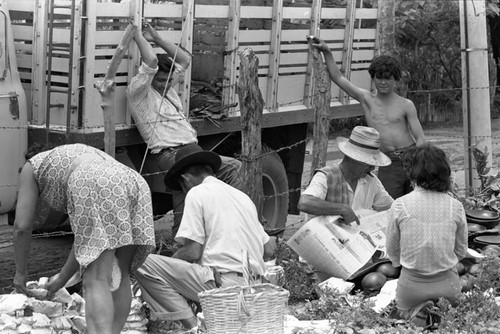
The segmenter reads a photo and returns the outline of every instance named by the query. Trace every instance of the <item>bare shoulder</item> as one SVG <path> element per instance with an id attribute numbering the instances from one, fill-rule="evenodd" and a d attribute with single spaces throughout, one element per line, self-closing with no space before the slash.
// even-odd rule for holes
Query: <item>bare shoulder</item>
<path id="1" fill-rule="evenodd" d="M 397 103 L 401 105 L 401 109 L 407 111 L 413 111 L 415 110 L 415 106 L 413 102 L 409 99 L 406 98 L 399 95 L 397 95 Z"/>

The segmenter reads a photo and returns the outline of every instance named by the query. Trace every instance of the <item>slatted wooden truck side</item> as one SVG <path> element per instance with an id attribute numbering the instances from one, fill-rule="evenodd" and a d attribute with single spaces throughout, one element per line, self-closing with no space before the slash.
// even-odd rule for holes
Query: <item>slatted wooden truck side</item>
<path id="1" fill-rule="evenodd" d="M 131 18 L 134 22 L 148 21 L 153 24 L 162 36 L 180 44 L 193 54 L 193 61 L 180 88 L 184 106 L 198 132 L 201 146 L 226 155 L 237 154 L 240 149 L 241 129 L 237 90 L 239 67 L 238 51 L 252 47 L 259 59 L 259 85 L 265 104 L 262 125 L 263 151 L 276 151 L 263 157 L 264 216 L 272 227 L 285 226 L 287 212 L 296 213 L 307 138 L 307 126 L 314 118 L 311 94 L 314 82 L 305 35 L 320 35 L 330 46 L 345 75 L 358 85 L 369 89 L 370 79 L 366 69 L 376 52 L 377 10 L 354 0 L 341 1 L 259 0 L 195 0 L 158 1 L 130 0 L 117 3 L 83 0 L 8 0 L 11 18 L 17 64 L 23 88 L 26 93 L 29 143 L 46 142 L 57 145 L 69 142 L 83 142 L 102 149 L 104 132 L 101 98 L 94 84 L 103 77 L 118 43 Z M 120 64 L 116 78 L 115 110 L 116 158 L 140 169 L 146 147 L 137 131 L 127 106 L 125 91 L 127 84 L 136 72 L 140 63 L 137 47 L 131 42 L 127 55 Z M 148 155 L 143 172 L 154 193 L 156 214 L 169 210 L 161 177 Z M 359 105 L 341 93 L 333 84 L 330 119 L 361 116 Z"/>

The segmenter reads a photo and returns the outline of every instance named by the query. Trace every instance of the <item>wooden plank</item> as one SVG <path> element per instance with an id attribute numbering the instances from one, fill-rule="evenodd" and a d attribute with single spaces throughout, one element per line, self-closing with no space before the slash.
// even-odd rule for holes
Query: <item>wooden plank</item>
<path id="1" fill-rule="evenodd" d="M 193 40 L 194 12 L 195 0 L 183 0 L 183 9 L 182 13 L 183 21 L 183 30 L 181 36 L 181 44 L 191 55 L 193 52 Z M 183 106 L 184 114 L 189 117 L 190 88 L 191 90 L 191 70 L 187 70 L 189 71 L 185 71 L 184 81 L 183 85 L 184 85 L 180 91 L 180 95 Z"/>
<path id="2" fill-rule="evenodd" d="M 364 49 L 360 50 L 353 50 L 352 55 L 352 60 L 353 62 L 370 61 L 372 60 L 374 56 L 374 52 L 373 49 Z M 370 64 L 366 64 L 366 67 L 370 66 L 368 65 Z"/>
<path id="3" fill-rule="evenodd" d="M 177 18 L 182 17 L 182 5 L 178 4 L 170 3 L 157 4 L 149 3 L 144 3 L 144 10 L 143 14 L 145 18 Z M 198 11 L 198 6 L 196 6 L 196 11 Z"/>
<path id="4" fill-rule="evenodd" d="M 81 49 L 82 37 L 82 21 L 83 1 L 79 0 L 75 2 L 74 14 L 72 18 L 71 34 L 70 38 L 72 41 L 72 48 L 69 55 L 68 64 L 69 71 L 68 84 L 69 91 L 67 96 L 66 109 L 67 114 L 66 127 L 67 134 L 69 138 L 70 129 L 78 127 L 78 113 L 76 111 L 79 105 L 80 93 L 79 95 Z"/>
<path id="5" fill-rule="evenodd" d="M 31 71 L 33 63 L 33 59 L 32 55 L 23 53 L 17 53 L 16 56 L 17 63 L 18 65 L 18 69 L 24 68 L 29 69 Z"/>
<path id="6" fill-rule="evenodd" d="M 111 18 L 130 17 L 131 13 L 130 12 L 130 1 L 121 1 L 123 2 L 103 3 L 99 3 L 98 6 L 99 7 L 97 19 L 102 17 Z"/>
<path id="7" fill-rule="evenodd" d="M 107 31 L 101 30 L 103 31 L 95 31 L 95 44 L 99 46 L 109 46 L 112 51 L 115 49 L 120 37 L 123 35 L 124 31 L 125 30 Z M 163 38 L 174 41 L 179 41 L 181 38 L 181 31 L 177 31 L 172 30 L 168 31 L 161 31 L 160 29 L 159 33 Z M 154 48 L 159 50 L 161 48 Z"/>
<path id="8" fill-rule="evenodd" d="M 288 75 L 280 75 L 279 80 L 279 86 L 280 88 L 278 96 L 278 102 L 280 109 L 284 106 L 292 104 L 304 104 L 304 87 L 307 79 L 305 71 L 306 68 L 304 66 L 304 74 L 290 76 Z"/>
<path id="9" fill-rule="evenodd" d="M 273 4 L 272 29 L 271 30 L 271 41 L 269 59 L 269 67 L 268 82 L 266 98 L 266 107 L 273 112 L 277 112 L 278 106 L 277 102 L 278 96 L 278 82 L 280 61 L 281 51 L 280 53 L 281 41 L 281 32 L 283 8 L 283 0 L 275 0 Z"/>
<path id="10" fill-rule="evenodd" d="M 308 54 L 307 52 L 303 52 L 297 53 L 299 52 L 295 52 L 293 53 L 282 53 L 281 56 L 280 67 L 282 67 L 286 65 L 296 65 L 294 64 L 300 65 L 304 65 L 304 66 L 308 64 Z"/>
<path id="11" fill-rule="evenodd" d="M 342 62 L 340 68 L 341 72 L 347 80 L 350 80 L 351 65 L 352 55 L 352 50 L 354 35 L 354 31 L 356 8 L 356 0 L 347 0 L 346 16 L 345 20 L 344 41 L 342 56 Z M 341 103 L 347 103 L 349 96 L 342 90 L 339 97 Z"/>
<path id="12" fill-rule="evenodd" d="M 356 29 L 354 32 L 354 39 L 357 40 L 376 40 L 376 29 Z"/>
<path id="13" fill-rule="evenodd" d="M 94 86 L 95 80 L 95 56 L 93 55 L 96 48 L 96 25 L 97 5 L 95 1 L 87 1 L 86 12 L 84 15 L 88 18 L 81 27 L 85 32 L 86 38 L 83 53 L 83 63 L 84 73 L 80 74 L 83 76 L 83 99 L 81 104 L 80 115 L 83 121 L 83 126 L 93 125 L 98 124 L 102 125 L 102 114 L 100 105 L 101 101 L 101 97 L 97 92 Z M 97 122 L 96 120 L 99 115 L 101 121 Z M 93 104 L 97 103 L 97 107 Z M 116 39 L 118 42 L 119 38 Z"/>
<path id="14" fill-rule="evenodd" d="M 286 67 L 280 67 L 280 75 L 286 75 L 292 73 L 301 73 L 306 74 L 307 72 L 307 65 L 305 62 L 302 66 Z"/>
<path id="15" fill-rule="evenodd" d="M 35 1 L 31 0 L 8 0 L 7 3 L 8 3 L 8 7 L 10 11 L 19 11 L 34 12 L 35 6 Z"/>
<path id="16" fill-rule="evenodd" d="M 128 85 L 133 77 L 137 74 L 141 59 L 140 52 L 136 42 L 132 41 L 128 46 L 127 54 L 122 61 L 122 64 L 126 64 L 127 68 L 127 77 L 119 76 L 120 68 L 114 79 L 116 84 L 123 81 L 124 78 Z M 139 31 L 142 31 L 142 25 L 143 9 L 148 4 L 143 5 L 143 1 L 139 0 L 135 0 L 130 3 L 130 16 L 132 19 L 132 24 L 136 26 Z M 124 115 L 124 122 L 130 126 L 133 122 L 131 112 L 127 105 L 123 108 L 119 108 L 116 104 L 118 103 L 116 100 L 117 86 L 115 89 L 115 110 L 125 110 L 124 113 L 119 112 L 115 114 L 115 119 L 120 116 Z"/>
<path id="17" fill-rule="evenodd" d="M 12 25 L 13 36 L 15 36 L 15 40 L 32 41 L 33 39 L 33 27 L 31 26 L 17 25 Z"/>
<path id="18" fill-rule="evenodd" d="M 378 8 L 358 8 L 356 11 L 356 19 L 373 19 L 377 20 L 378 18 Z"/>
<path id="19" fill-rule="evenodd" d="M 270 41 L 271 34 L 271 30 L 240 30 L 240 44 L 245 43 L 265 43 Z M 306 35 L 310 35 L 310 30 L 304 29 L 283 29 L 281 39 L 282 43 L 289 42 L 304 42 Z M 321 29 L 321 35 L 329 45 L 333 41 L 344 41 L 344 29 Z M 375 29 L 361 29 L 360 31 L 356 30 L 354 38 L 358 40 L 363 39 L 374 39 L 375 35 Z"/>
<path id="20" fill-rule="evenodd" d="M 239 28 L 240 22 L 240 14 L 241 0 L 235 0 L 230 2 L 229 10 L 227 16 L 229 20 L 227 34 L 227 47 L 225 51 L 224 62 L 224 73 L 222 97 L 223 105 L 227 106 L 236 103 L 236 84 L 237 68 L 236 64 L 237 56 L 237 52 L 240 40 Z M 229 115 L 234 115 L 235 111 L 234 107 L 227 109 L 226 114 Z"/>
<path id="21" fill-rule="evenodd" d="M 345 19 L 346 15 L 346 8 L 323 8 L 322 11 L 321 17 L 327 19 Z M 377 8 L 364 8 L 358 10 L 355 18 L 358 19 L 377 19 Z"/>
<path id="22" fill-rule="evenodd" d="M 103 74 L 107 72 L 106 71 L 108 67 L 111 60 L 112 59 L 96 59 L 94 62 L 94 73 L 95 75 L 99 74 Z M 119 64 L 118 68 L 118 72 L 123 73 L 128 73 L 128 61 L 123 61 Z"/>
<path id="23" fill-rule="evenodd" d="M 33 44 L 27 44 L 20 42 L 14 42 L 14 46 L 16 51 L 16 55 L 19 54 L 27 55 L 31 56 L 33 49 Z"/>
<path id="24" fill-rule="evenodd" d="M 35 19 L 33 25 L 32 35 L 33 45 L 32 69 L 31 102 L 31 120 L 29 120 L 31 124 L 43 124 L 45 120 L 46 90 L 46 84 L 45 71 L 47 64 L 46 48 L 47 42 L 47 20 L 48 14 L 47 7 L 47 1 L 43 0 L 37 0 L 35 6 Z"/>
<path id="25" fill-rule="evenodd" d="M 303 97 L 304 105 L 311 107 L 312 105 L 312 100 L 314 83 L 313 72 L 313 55 L 312 51 L 311 46 L 308 45 L 308 51 L 306 57 L 306 76 L 304 84 L 304 88 L 301 94 Z M 314 36 L 320 36 L 320 32 L 321 16 L 322 10 L 321 1 L 313 0 L 311 7 L 310 20 L 310 25 L 309 29 L 306 34 Z"/>

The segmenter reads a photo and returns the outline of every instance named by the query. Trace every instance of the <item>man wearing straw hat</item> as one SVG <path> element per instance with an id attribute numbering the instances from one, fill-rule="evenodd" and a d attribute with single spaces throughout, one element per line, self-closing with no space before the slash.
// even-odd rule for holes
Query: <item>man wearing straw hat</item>
<path id="1" fill-rule="evenodd" d="M 244 193 L 214 177 L 221 164 L 221 159 L 216 153 L 202 150 L 197 144 L 180 147 L 175 156 L 175 163 L 169 168 L 165 178 L 165 183 L 170 189 L 181 190 L 186 193 L 185 208 L 181 224 L 175 239 L 182 245 L 172 257 L 151 254 L 135 274 L 143 296 L 151 311 L 151 320 L 172 321 L 179 320 L 186 329 L 191 329 L 197 326 L 197 320 L 187 300 L 199 302 L 198 293 L 221 286 L 246 285 L 243 275 L 242 250 L 248 250 L 249 270 L 252 278 L 259 283 L 265 270 L 264 257 L 272 256 L 274 252 L 274 242 L 269 242 L 270 238 L 265 232 L 259 221 L 256 207 L 250 198 Z"/>
<path id="2" fill-rule="evenodd" d="M 137 75 L 133 77 L 127 89 L 127 97 L 131 113 L 135 121 L 140 134 L 158 163 L 159 167 L 162 171 L 167 171 L 169 166 L 173 163 L 175 155 L 178 149 L 188 144 L 197 144 L 197 133 L 190 123 L 188 117 L 184 114 L 181 100 L 174 88 L 181 80 L 191 61 L 191 55 L 181 47 L 164 38 L 148 23 L 144 23 L 142 33 L 136 29 L 134 39 L 139 49 L 142 59 Z M 241 188 L 241 180 L 239 174 L 241 162 L 233 158 L 221 156 L 222 163 L 216 176 L 223 181 L 239 189 Z M 171 235 L 175 236 L 181 220 L 184 206 L 184 194 L 180 191 L 173 191 L 174 223 Z M 152 42 L 163 49 L 166 53 L 157 56 L 150 42 Z"/>
<path id="3" fill-rule="evenodd" d="M 380 151 L 380 143 L 379 134 L 374 128 L 358 126 L 353 129 L 349 139 L 341 137 L 337 138 L 339 150 L 345 155 L 338 166 L 327 166 L 316 171 L 308 187 L 301 195 L 298 206 L 300 210 L 308 214 L 308 220 L 315 216 L 326 215 L 340 215 L 343 222 L 347 224 L 354 222 L 359 223 L 359 219 L 354 211 L 361 209 L 369 209 L 379 211 L 388 210 L 394 200 L 385 189 L 378 178 L 372 173 L 375 167 L 387 166 L 391 164 L 390 158 Z"/>

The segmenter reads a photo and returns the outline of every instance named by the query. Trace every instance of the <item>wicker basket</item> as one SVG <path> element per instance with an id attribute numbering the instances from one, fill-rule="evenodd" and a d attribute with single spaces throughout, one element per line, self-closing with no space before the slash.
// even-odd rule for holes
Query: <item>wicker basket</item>
<path id="1" fill-rule="evenodd" d="M 209 290 L 199 293 L 200 300 L 206 325 L 207 333 L 219 334 L 224 333 L 228 334 L 233 333 L 266 333 L 273 334 L 284 333 L 284 319 L 289 293 L 288 291 L 276 285 L 266 283 L 249 286 L 237 286 L 225 287 Z"/>

